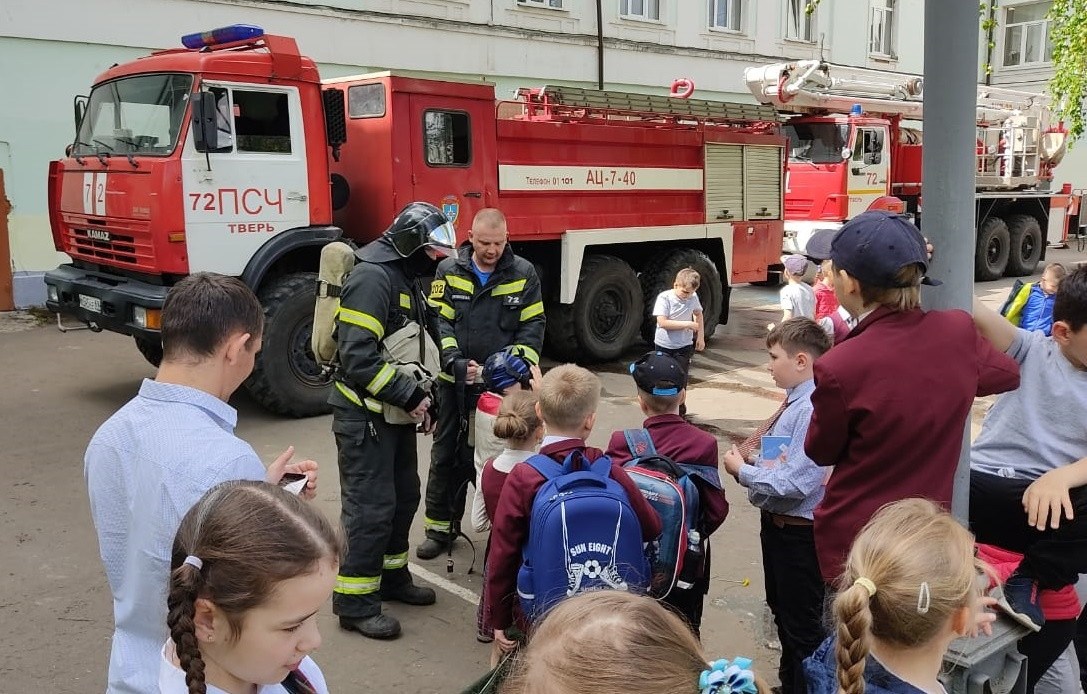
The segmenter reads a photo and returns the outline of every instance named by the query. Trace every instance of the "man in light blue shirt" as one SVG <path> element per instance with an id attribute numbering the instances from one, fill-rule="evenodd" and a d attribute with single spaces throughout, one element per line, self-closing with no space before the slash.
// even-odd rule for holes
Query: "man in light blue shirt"
<path id="1" fill-rule="evenodd" d="M 816 465 L 805 453 L 804 444 L 813 409 L 810 398 L 815 389 L 813 363 L 831 347 L 830 338 L 820 326 L 808 318 L 798 317 L 786 320 L 768 333 L 769 369 L 776 385 L 785 389 L 786 396 L 779 410 L 739 447 L 734 446 L 724 455 L 723 466 L 748 490 L 751 503 L 762 510 L 761 532 L 766 600 L 774 615 L 782 648 L 779 669 L 782 691 L 787 694 L 801 694 L 807 691 L 802 661 L 812 654 L 825 637 L 822 622 L 825 588 L 816 553 L 813 529 L 813 511 L 822 499 L 827 470 Z M 762 450 L 757 459 L 748 464 L 749 451 L 761 447 L 762 434 L 779 438 L 784 450 Z"/>
<path id="2" fill-rule="evenodd" d="M 155 380 L 144 380 L 138 395 L 109 418 L 92 437 L 85 456 L 85 471 L 93 519 L 114 603 L 115 631 L 112 643 L 107 691 L 112 694 L 156 692 L 160 652 L 167 638 L 166 597 L 172 542 L 182 517 L 214 484 L 238 479 L 278 481 L 286 470 L 308 474 L 307 496 L 314 495 L 317 465 L 312 460 L 288 465 L 294 449 L 290 447 L 266 470 L 250 445 L 233 435 L 238 413 L 225 402 L 250 373 L 261 344 L 263 313 L 255 294 L 237 279 L 201 272 L 184 279 L 169 291 L 162 313 L 163 360 Z"/>

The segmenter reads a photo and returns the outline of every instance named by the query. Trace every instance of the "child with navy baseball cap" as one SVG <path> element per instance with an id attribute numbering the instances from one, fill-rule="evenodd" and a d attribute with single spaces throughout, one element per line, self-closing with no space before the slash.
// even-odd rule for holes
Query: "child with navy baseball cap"
<path id="1" fill-rule="evenodd" d="M 868 211 L 849 221 L 830 240 L 829 258 L 836 297 L 857 323 L 848 336 L 814 363 L 813 412 L 804 451 L 816 464 L 834 467 L 825 488 L 824 499 L 814 513 L 814 531 L 817 553 L 824 580 L 833 586 L 853 539 L 881 505 L 909 497 L 925 497 L 950 508 L 954 473 L 960 456 L 966 423 L 974 398 L 1018 388 L 1020 375 L 1016 363 L 981 336 L 968 313 L 959 310 L 923 311 L 920 307 L 920 284 L 938 284 L 927 278 L 928 256 L 925 239 L 907 217 L 883 211 Z"/>

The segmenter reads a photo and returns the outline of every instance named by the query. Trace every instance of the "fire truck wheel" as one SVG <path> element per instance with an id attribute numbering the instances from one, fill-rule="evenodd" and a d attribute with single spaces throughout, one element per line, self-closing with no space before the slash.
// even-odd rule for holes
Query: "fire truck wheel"
<path id="1" fill-rule="evenodd" d="M 547 332 L 551 356 L 585 362 L 600 362 L 618 358 L 634 338 L 641 320 L 643 299 L 641 287 L 635 273 L 625 261 L 615 257 L 603 255 L 589 255 L 583 261 L 575 302 L 571 305 L 555 304 L 547 315 Z"/>
<path id="2" fill-rule="evenodd" d="M 1043 236 L 1039 222 L 1035 217 L 1024 214 L 1017 214 L 1008 216 L 1007 222 L 1010 238 L 1008 263 L 1004 275 L 1015 277 L 1032 275 L 1037 266 L 1041 255 L 1043 244 Z"/>
<path id="3" fill-rule="evenodd" d="M 316 273 L 299 272 L 281 276 L 265 284 L 258 293 L 265 317 L 263 347 L 257 355 L 253 371 L 245 386 L 255 400 L 272 412 L 295 417 L 303 417 L 324 414 L 331 410 L 327 402 L 330 383 L 323 375 L 313 356 L 310 345 L 315 297 Z"/>
<path id="4" fill-rule="evenodd" d="M 163 356 L 161 341 L 157 339 L 152 340 L 139 337 L 134 338 L 138 350 L 145 359 L 154 367 L 159 367 Z"/>
<path id="5" fill-rule="evenodd" d="M 648 263 L 641 275 L 641 284 L 645 302 L 641 330 L 642 337 L 652 345 L 656 328 L 656 319 L 653 313 L 654 304 L 657 296 L 662 292 L 672 288 L 677 274 L 681 269 L 691 267 L 700 274 L 700 284 L 697 294 L 702 305 L 705 332 L 706 336 L 712 336 L 721 317 L 724 298 L 720 274 L 717 267 L 705 253 L 692 249 L 680 249 L 667 253 L 658 261 Z"/>
<path id="6" fill-rule="evenodd" d="M 982 224 L 978 231 L 975 258 L 975 281 L 990 281 L 998 279 L 1003 275 L 1008 264 L 1010 241 L 1008 227 L 1002 218 L 989 216 Z"/>

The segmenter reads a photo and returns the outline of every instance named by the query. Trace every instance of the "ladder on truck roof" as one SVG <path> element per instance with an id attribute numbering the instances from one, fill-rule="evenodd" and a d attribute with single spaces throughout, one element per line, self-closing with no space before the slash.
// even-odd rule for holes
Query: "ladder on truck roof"
<path id="1" fill-rule="evenodd" d="M 651 124 L 671 123 L 680 124 L 706 124 L 776 131 L 782 118 L 772 106 L 610 91 L 561 86 L 545 86 L 538 88 L 521 88 L 516 94 L 523 100 L 513 103 L 524 106 L 524 111 L 518 117 L 536 120 L 566 120 L 588 122 L 603 120 Z"/>

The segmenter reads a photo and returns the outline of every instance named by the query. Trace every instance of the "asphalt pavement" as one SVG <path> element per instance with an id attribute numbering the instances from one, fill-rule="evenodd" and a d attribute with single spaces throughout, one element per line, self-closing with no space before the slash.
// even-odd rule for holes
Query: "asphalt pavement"
<path id="1" fill-rule="evenodd" d="M 0 692 L 104 692 L 112 626 L 111 600 L 90 518 L 82 465 L 86 443 L 100 423 L 135 394 L 142 379 L 155 376 L 127 337 L 84 330 L 62 333 L 51 323 L 19 312 L 0 314 L 1 383 L 0 426 L 6 490 L 0 500 Z M 438 604 L 424 608 L 393 604 L 385 608 L 404 623 L 401 639 L 379 643 L 340 630 L 328 606 L 319 614 L 324 643 L 315 656 L 334 692 L 364 691 L 413 693 L 456 692 L 486 671 L 490 647 L 475 640 L 475 614 L 485 537 L 474 537 L 475 555 L 466 541 L 457 542 L 450 572 L 445 557 L 423 562 L 410 555 L 417 580 L 438 588 Z M 688 406 L 697 423 L 718 436 L 723 446 L 743 438 L 776 409 L 781 396 L 765 371 L 765 325 L 779 318 L 776 289 L 741 286 L 734 289 L 732 316 L 694 360 Z M 722 528 L 713 537 L 713 575 L 704 618 L 703 640 L 710 657 L 753 656 L 756 668 L 773 681 L 777 656 L 776 641 L 764 609 L 758 538 L 758 518 L 739 485 L 725 479 L 731 511 Z M 339 490 L 329 416 L 287 421 L 262 412 L 243 392 L 231 401 L 240 410 L 238 431 L 268 463 L 289 445 L 322 465 L 317 503 L 332 518 L 339 513 Z M 637 426 L 642 420 L 626 365 L 648 346 L 640 344 L 616 362 L 596 367 L 605 391 L 591 443 L 602 447 L 613 430 Z M 1012 280 L 976 285 L 976 293 L 989 305 L 999 306 Z M 1071 264 L 1087 258 L 1070 250 L 1050 251 L 1050 259 Z M 424 481 L 429 461 L 429 438 L 420 444 L 419 471 Z M 422 539 L 422 509 L 412 532 L 412 546 Z M 975 428 L 989 403 L 981 400 L 975 408 Z"/>

